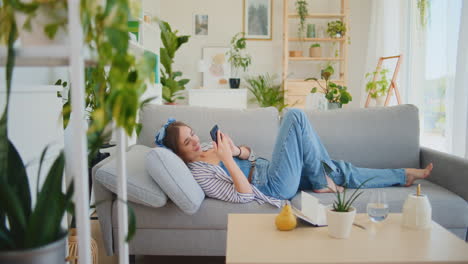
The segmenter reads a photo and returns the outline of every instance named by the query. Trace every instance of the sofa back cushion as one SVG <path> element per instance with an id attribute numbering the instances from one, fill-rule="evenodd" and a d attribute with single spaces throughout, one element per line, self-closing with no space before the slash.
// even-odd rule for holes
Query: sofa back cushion
<path id="1" fill-rule="evenodd" d="M 148 147 L 140 145 L 134 145 L 128 150 L 126 162 L 127 172 L 127 192 L 128 200 L 137 203 L 156 208 L 164 206 L 167 201 L 167 196 L 159 186 L 152 178 L 147 171 L 145 167 L 146 154 L 152 149 Z M 96 171 L 95 180 L 114 193 L 117 193 L 117 162 L 116 158 L 113 158 Z"/>
<path id="2" fill-rule="evenodd" d="M 279 122 L 277 109 L 272 107 L 268 108 L 249 109 L 243 110 L 213 108 L 189 106 L 172 106 L 148 104 L 144 107 L 140 113 L 140 121 L 143 125 L 141 132 L 136 143 L 151 147 L 155 147 L 154 142 L 156 132 L 166 123 L 168 118 L 172 117 L 191 126 L 202 142 L 211 142 L 209 132 L 214 125 L 218 124 L 220 130 L 229 135 L 237 145 L 245 144 L 252 147 L 256 154 L 269 159 L 271 155 L 278 130 Z"/>
<path id="3" fill-rule="evenodd" d="M 307 111 L 306 113 L 313 126 L 317 132 L 328 151 L 332 159 L 348 161 L 359 167 L 380 168 L 396 168 L 419 167 L 419 128 L 418 109 L 412 105 L 401 105 L 397 106 L 372 108 L 350 109 L 343 109 L 320 112 L 314 111 Z"/>

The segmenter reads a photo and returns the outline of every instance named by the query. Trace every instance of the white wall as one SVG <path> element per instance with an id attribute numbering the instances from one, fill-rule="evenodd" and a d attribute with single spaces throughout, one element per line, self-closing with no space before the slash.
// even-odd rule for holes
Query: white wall
<path id="1" fill-rule="evenodd" d="M 243 0 L 160 0 L 159 4 L 160 10 L 160 18 L 169 22 L 173 29 L 177 29 L 182 34 L 192 35 L 188 43 L 183 45 L 176 55 L 174 68 L 183 72 L 185 77 L 191 79 L 186 88 L 198 88 L 202 82 L 202 74 L 197 71 L 197 64 L 202 55 L 202 48 L 217 46 L 229 47 L 229 42 L 233 35 L 242 30 Z M 348 86 L 353 96 L 354 100 L 348 107 L 360 107 L 361 93 L 365 87 L 361 87 L 365 72 L 364 68 L 367 46 L 369 26 L 371 0 L 350 0 L 350 29 L 351 43 L 348 49 Z M 266 73 L 277 74 L 280 78 L 282 71 L 282 59 L 283 9 L 283 0 L 273 0 L 273 39 L 269 41 L 247 41 L 247 50 L 252 56 L 253 62 L 247 74 L 254 75 Z M 320 64 L 312 62 L 297 62 L 290 66 L 290 72 L 295 75 L 291 78 L 299 78 L 317 75 Z M 339 5 L 339 0 L 314 0 L 309 2 L 309 12 L 337 12 Z M 193 36 L 193 14 L 209 14 L 208 31 L 208 36 Z M 294 1 L 291 0 L 289 9 L 294 11 Z M 295 31 L 295 25 L 290 25 L 290 31 Z M 323 52 L 329 52 L 327 47 Z M 321 21 L 325 26 L 325 20 Z M 293 37 L 294 32 L 290 32 Z"/>

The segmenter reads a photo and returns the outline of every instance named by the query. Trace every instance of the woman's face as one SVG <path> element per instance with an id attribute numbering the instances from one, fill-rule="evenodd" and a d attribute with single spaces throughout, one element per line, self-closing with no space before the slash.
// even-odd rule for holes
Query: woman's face
<path id="1" fill-rule="evenodd" d="M 201 148 L 198 136 L 195 134 L 191 128 L 186 126 L 179 127 L 179 136 L 178 140 L 179 154 L 185 162 L 189 162 L 193 161 L 200 156 L 201 152 Z"/>

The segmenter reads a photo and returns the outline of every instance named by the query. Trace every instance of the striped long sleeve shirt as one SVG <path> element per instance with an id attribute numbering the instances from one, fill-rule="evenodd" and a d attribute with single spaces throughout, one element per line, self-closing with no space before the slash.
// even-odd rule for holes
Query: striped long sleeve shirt
<path id="1" fill-rule="evenodd" d="M 208 197 L 218 199 L 229 202 L 238 203 L 247 203 L 252 201 L 256 201 L 260 204 L 267 202 L 279 208 L 281 205 L 281 200 L 267 196 L 260 191 L 253 185 L 251 185 L 253 193 L 241 193 L 236 190 L 234 183 L 231 177 L 219 166 L 200 161 L 192 162 L 187 164 L 197 182 Z"/>

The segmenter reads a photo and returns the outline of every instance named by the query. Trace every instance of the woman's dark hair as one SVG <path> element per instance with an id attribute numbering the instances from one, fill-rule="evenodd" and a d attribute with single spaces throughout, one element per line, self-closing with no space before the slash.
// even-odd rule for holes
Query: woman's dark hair
<path id="1" fill-rule="evenodd" d="M 164 138 L 163 141 L 164 146 L 172 150 L 175 154 L 179 155 L 179 152 L 178 139 L 180 135 L 180 127 L 191 127 L 186 124 L 182 122 L 178 121 L 171 123 L 166 129 L 166 133 Z"/>

